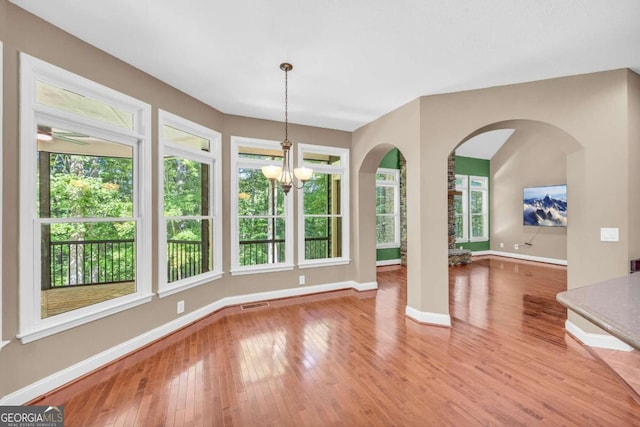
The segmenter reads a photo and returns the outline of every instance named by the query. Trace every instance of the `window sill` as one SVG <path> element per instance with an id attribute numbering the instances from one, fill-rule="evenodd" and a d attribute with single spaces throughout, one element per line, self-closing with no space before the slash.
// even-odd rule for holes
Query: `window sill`
<path id="1" fill-rule="evenodd" d="M 51 335 L 106 317 L 116 313 L 124 311 L 151 301 L 153 294 L 145 294 L 143 295 L 135 295 L 129 298 L 125 297 L 120 297 L 128 299 L 112 305 L 99 311 L 92 311 L 72 317 L 63 319 L 55 319 L 55 316 L 49 319 L 44 319 L 52 321 L 45 324 L 36 326 L 33 330 L 18 334 L 17 336 L 23 344 L 26 344 Z M 95 309 L 95 305 L 90 306 Z M 65 314 L 73 313 L 71 312 Z"/>
<path id="2" fill-rule="evenodd" d="M 303 261 L 299 263 L 298 268 L 300 269 L 321 267 L 341 265 L 345 265 L 350 263 L 351 259 L 341 258 L 335 258 L 333 259 L 327 259 L 317 260 Z"/>
<path id="3" fill-rule="evenodd" d="M 0 350 L 5 346 L 11 342 L 7 340 L 8 341 L 0 341 Z"/>
<path id="4" fill-rule="evenodd" d="M 489 240 L 488 238 L 482 237 L 480 238 L 473 238 L 468 241 L 472 242 L 488 242 Z"/>
<path id="5" fill-rule="evenodd" d="M 243 268 L 239 268 L 230 271 L 232 276 L 241 275 L 254 274 L 274 272 L 283 271 L 293 270 L 293 264 L 277 264 L 279 265 L 272 266 Z"/>
<path id="6" fill-rule="evenodd" d="M 221 272 L 216 272 L 205 275 L 199 275 L 194 279 L 192 278 L 184 279 L 180 281 L 169 284 L 165 284 L 157 293 L 160 299 L 201 285 L 205 284 L 218 279 L 222 277 L 223 273 Z"/>

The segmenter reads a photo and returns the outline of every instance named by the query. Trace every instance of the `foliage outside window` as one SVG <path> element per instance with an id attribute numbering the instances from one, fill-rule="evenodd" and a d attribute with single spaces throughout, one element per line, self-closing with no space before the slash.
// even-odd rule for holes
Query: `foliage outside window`
<path id="1" fill-rule="evenodd" d="M 221 184 L 219 159 L 220 155 L 220 134 L 214 131 L 164 111 L 159 110 L 159 131 L 163 157 L 161 172 L 163 178 L 162 195 L 162 220 L 160 228 L 160 265 L 159 274 L 160 278 L 159 295 L 165 296 L 219 277 L 222 271 L 221 260 L 221 231 L 220 206 Z"/>
<path id="2" fill-rule="evenodd" d="M 282 154 L 280 142 L 237 137 L 232 137 L 231 182 L 232 270 L 234 274 L 291 269 L 293 265 L 292 232 L 292 194 L 286 197 L 277 182 L 270 182 L 262 173 L 262 167 L 268 165 L 282 165 Z"/>
<path id="3" fill-rule="evenodd" d="M 483 177 L 460 175 L 456 175 L 456 191 L 462 193 L 455 196 L 455 208 L 456 242 L 480 241 L 484 241 L 488 240 L 488 177 Z"/>
<path id="4" fill-rule="evenodd" d="M 348 244 L 348 168 L 349 162 L 347 149 L 305 144 L 298 144 L 298 165 L 312 168 L 314 172 L 312 177 L 298 194 L 302 195 L 299 205 L 299 229 L 298 250 L 299 264 L 303 266 L 328 265 L 348 262 L 349 251 Z"/>
<path id="5" fill-rule="evenodd" d="M 149 301 L 151 292 L 149 250 L 144 250 L 150 239 L 150 222 L 140 212 L 150 212 L 150 188 L 145 192 L 150 179 L 148 134 L 151 109 L 148 105 L 29 56 L 21 54 L 21 134 L 20 157 L 21 222 L 20 287 L 20 338 L 25 342 Z"/>
<path id="6" fill-rule="evenodd" d="M 399 170 L 394 169 L 378 168 L 376 175 L 376 224 L 377 248 L 395 248 L 400 247 L 400 194 Z"/>

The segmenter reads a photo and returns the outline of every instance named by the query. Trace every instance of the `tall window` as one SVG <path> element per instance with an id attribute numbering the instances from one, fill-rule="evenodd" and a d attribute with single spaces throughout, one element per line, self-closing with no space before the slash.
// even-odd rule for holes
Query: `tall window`
<path id="1" fill-rule="evenodd" d="M 488 220 L 488 177 L 483 177 L 460 175 L 456 175 L 456 190 L 459 194 L 455 195 L 456 239 L 457 242 L 480 241 L 484 241 L 488 240 L 489 225 Z"/>
<path id="2" fill-rule="evenodd" d="M 299 203 L 299 220 L 298 257 L 300 267 L 311 266 L 348 263 L 349 259 L 348 188 L 349 165 L 348 150 L 339 148 L 302 144 L 298 144 L 298 164 L 312 168 L 314 172 L 312 178 L 307 182 L 299 193 L 302 197 Z"/>
<path id="3" fill-rule="evenodd" d="M 231 137 L 231 182 L 232 274 L 238 274 L 289 269 L 293 268 L 292 229 L 292 192 L 286 198 L 277 182 L 273 183 L 263 176 L 261 168 L 266 165 L 282 165 L 282 152 L 279 142 L 237 137 Z"/>
<path id="4" fill-rule="evenodd" d="M 148 301 L 151 297 L 150 268 L 150 220 L 141 214 L 150 212 L 150 147 L 149 141 L 150 106 L 88 80 L 29 56 L 21 54 L 21 73 L 20 210 L 22 219 L 20 233 L 20 339 L 27 342 Z"/>
<path id="5" fill-rule="evenodd" d="M 396 248 L 400 247 L 400 183 L 399 181 L 400 171 L 395 169 L 378 168 L 376 175 L 376 219 L 377 241 L 377 248 Z"/>
<path id="6" fill-rule="evenodd" d="M 470 241 L 484 241 L 488 239 L 488 177 L 479 177 L 469 176 L 469 200 L 471 225 L 470 230 Z"/>
<path id="7" fill-rule="evenodd" d="M 220 216 L 221 196 L 220 134 L 214 131 L 164 111 L 159 110 L 159 126 L 160 144 L 163 154 L 160 174 L 163 178 L 162 195 L 162 220 L 159 239 L 160 244 L 159 291 L 161 297 L 201 284 L 221 276 L 222 272 L 221 220 Z"/>

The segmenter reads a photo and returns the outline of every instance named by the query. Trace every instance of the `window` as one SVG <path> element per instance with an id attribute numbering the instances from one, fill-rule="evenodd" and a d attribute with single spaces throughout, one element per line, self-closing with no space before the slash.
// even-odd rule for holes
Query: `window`
<path id="1" fill-rule="evenodd" d="M 149 131 L 150 127 L 150 106 L 91 81 L 21 53 L 20 215 L 23 219 L 20 224 L 20 338 L 25 343 L 149 301 L 151 297 L 150 220 L 146 215 L 150 212 L 151 180 Z"/>
<path id="2" fill-rule="evenodd" d="M 214 131 L 164 111 L 159 110 L 159 142 L 163 154 L 160 170 L 163 184 L 160 199 L 162 204 L 159 237 L 159 293 L 161 297 L 219 278 L 222 272 L 221 182 L 220 151 L 220 134 Z"/>
<path id="3" fill-rule="evenodd" d="M 456 175 L 456 191 L 460 193 L 455 195 L 456 242 L 480 241 L 484 241 L 488 240 L 488 177 L 483 177 L 460 175 Z"/>
<path id="4" fill-rule="evenodd" d="M 271 183 L 262 173 L 261 167 L 268 165 L 282 165 L 282 151 L 279 142 L 238 137 L 231 137 L 231 255 L 231 273 L 238 274 L 293 269 L 293 226 L 291 220 L 293 211 L 292 192 L 286 198 L 277 182 Z"/>
<path id="5" fill-rule="evenodd" d="M 399 176 L 400 170 L 394 169 L 378 168 L 376 175 L 376 212 L 377 248 L 396 248 L 400 247 L 400 187 Z"/>
<path id="6" fill-rule="evenodd" d="M 347 149 L 320 146 L 304 144 L 298 144 L 298 165 L 312 168 L 314 172 L 312 177 L 298 193 L 301 197 L 298 207 L 299 211 L 298 256 L 300 267 L 310 266 L 344 264 L 349 262 L 349 235 L 348 212 L 349 202 L 348 193 L 349 161 Z"/>
<path id="7" fill-rule="evenodd" d="M 456 193 L 454 197 L 455 205 L 455 220 L 456 242 L 468 242 L 468 176 L 462 175 L 456 175 L 455 182 L 455 187 Z"/>
<path id="8" fill-rule="evenodd" d="M 469 176 L 469 199 L 471 226 L 470 229 L 470 241 L 484 241 L 488 239 L 488 177 L 479 177 Z"/>

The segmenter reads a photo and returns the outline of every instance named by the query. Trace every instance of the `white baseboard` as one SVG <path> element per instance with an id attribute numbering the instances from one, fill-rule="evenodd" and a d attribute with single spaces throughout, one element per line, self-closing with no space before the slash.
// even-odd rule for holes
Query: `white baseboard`
<path id="1" fill-rule="evenodd" d="M 482 251 L 472 251 L 471 254 L 472 256 L 476 256 L 491 255 L 492 253 L 492 251 L 488 250 L 484 250 Z"/>
<path id="2" fill-rule="evenodd" d="M 377 290 L 377 282 L 360 283 L 353 281 L 346 281 L 329 284 L 306 286 L 280 290 L 235 296 L 226 297 L 199 309 L 188 313 L 178 318 L 104 351 L 35 382 L 0 398 L 0 405 L 21 405 L 112 362 L 194 322 L 208 315 L 226 307 L 249 303 L 278 299 L 353 288 L 359 291 Z"/>
<path id="3" fill-rule="evenodd" d="M 524 254 L 520 254 L 508 252 L 496 251 L 490 250 L 492 251 L 485 251 L 489 255 L 493 255 L 512 258 L 531 261 L 540 262 L 559 265 L 567 266 L 567 260 L 556 259 L 543 257 L 533 256 Z"/>
<path id="4" fill-rule="evenodd" d="M 397 265 L 401 264 L 401 259 L 393 259 L 389 260 L 386 260 L 376 261 L 376 266 L 380 266 Z"/>
<path id="5" fill-rule="evenodd" d="M 624 351 L 632 351 L 633 348 L 617 338 L 607 334 L 607 335 L 591 333 L 585 331 L 580 328 L 574 323 L 566 319 L 565 326 L 566 331 L 582 342 L 584 344 L 593 347 L 601 348 Z"/>
<path id="6" fill-rule="evenodd" d="M 357 290 L 362 292 L 363 291 L 367 291 L 374 290 L 378 289 L 378 285 L 376 281 L 372 281 L 374 282 L 368 282 L 362 283 L 352 282 L 354 285 L 352 287 Z"/>
<path id="7" fill-rule="evenodd" d="M 405 313 L 407 316 L 415 320 L 420 323 L 436 325 L 440 326 L 444 326 L 451 327 L 451 319 L 449 314 L 445 314 L 426 312 L 422 312 L 413 308 L 409 306 L 406 306 Z"/>

